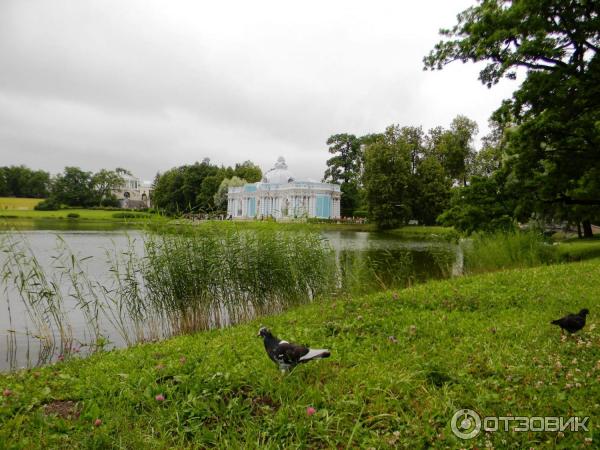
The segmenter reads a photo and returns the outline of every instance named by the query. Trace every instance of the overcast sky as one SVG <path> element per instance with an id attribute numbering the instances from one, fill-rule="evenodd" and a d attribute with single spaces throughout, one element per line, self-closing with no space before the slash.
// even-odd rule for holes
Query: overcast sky
<path id="1" fill-rule="evenodd" d="M 21 164 L 58 173 L 67 165 L 95 171 L 101 168 L 125 167 L 146 180 L 152 179 L 156 172 L 208 158 L 214 163 L 229 165 L 249 159 L 268 170 L 279 155 L 283 155 L 295 176 L 321 179 L 328 156 L 325 142 L 331 134 L 346 132 L 358 135 L 380 131 L 391 124 L 447 127 L 458 113 L 476 120 L 485 135 L 489 116 L 516 87 L 515 82 L 505 81 L 490 90 L 477 81 L 478 66 L 456 63 L 439 72 L 423 72 L 422 59 L 439 39 L 438 29 L 454 25 L 456 14 L 472 4 L 474 0 L 367 1 L 349 0 L 292 1 L 108 0 L 0 0 L 0 166 Z"/>

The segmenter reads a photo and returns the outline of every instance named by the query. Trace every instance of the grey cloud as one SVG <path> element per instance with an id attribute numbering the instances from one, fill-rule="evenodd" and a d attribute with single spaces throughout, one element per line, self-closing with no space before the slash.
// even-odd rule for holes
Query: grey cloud
<path id="1" fill-rule="evenodd" d="M 469 5 L 470 1 L 377 2 L 341 1 L 291 3 L 278 1 L 245 2 L 239 1 L 210 2 L 143 0 L 113 1 L 71 0 L 3 0 L 0 7 L 0 164 L 22 164 L 59 172 L 66 165 L 78 165 L 87 170 L 118 166 L 128 167 L 147 179 L 171 167 L 210 157 L 215 163 L 232 164 L 249 158 L 268 169 L 279 154 L 285 155 L 297 175 L 320 179 L 328 156 L 324 142 L 330 134 L 341 132 L 365 133 L 379 131 L 389 124 L 436 126 L 448 124 L 459 112 L 477 120 L 484 131 L 486 118 L 514 86 L 508 85 L 489 91 L 476 82 L 477 68 L 456 66 L 435 74 L 421 71 L 421 58 L 438 39 L 437 28 L 452 24 L 455 14 Z"/>

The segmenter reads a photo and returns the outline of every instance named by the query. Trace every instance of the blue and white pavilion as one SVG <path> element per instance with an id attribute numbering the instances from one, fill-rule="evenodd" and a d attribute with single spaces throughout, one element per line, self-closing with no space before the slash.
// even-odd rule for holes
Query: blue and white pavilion
<path id="1" fill-rule="evenodd" d="M 339 185 L 312 181 L 302 181 L 296 180 L 288 168 L 283 157 L 279 157 L 274 168 L 265 173 L 261 182 L 247 184 L 240 187 L 229 187 L 228 192 L 228 204 L 227 215 L 235 219 L 244 219 L 273 217 L 277 219 L 296 218 L 315 218 L 336 219 L 340 218 L 340 200 L 341 194 Z"/>

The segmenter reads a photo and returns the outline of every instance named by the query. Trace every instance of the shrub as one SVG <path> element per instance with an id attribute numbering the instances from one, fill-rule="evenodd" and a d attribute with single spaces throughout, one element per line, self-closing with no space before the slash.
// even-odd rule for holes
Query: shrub
<path id="1" fill-rule="evenodd" d="M 81 216 L 77 213 L 69 213 L 68 215 L 67 213 L 67 218 L 72 219 L 76 219 L 80 217 Z"/>
<path id="2" fill-rule="evenodd" d="M 112 214 L 113 219 L 114 218 L 121 219 L 137 219 L 148 218 L 152 217 L 149 214 L 136 212 L 118 212 Z"/>
<path id="3" fill-rule="evenodd" d="M 44 211 L 59 210 L 61 207 L 60 203 L 55 199 L 51 198 L 49 198 L 44 200 L 37 204 L 34 208 L 35 210 Z"/>

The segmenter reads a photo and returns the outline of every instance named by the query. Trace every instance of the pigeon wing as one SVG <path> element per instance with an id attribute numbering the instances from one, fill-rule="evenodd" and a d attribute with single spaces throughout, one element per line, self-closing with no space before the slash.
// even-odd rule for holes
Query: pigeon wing
<path id="1" fill-rule="evenodd" d="M 277 361 L 290 365 L 296 365 L 303 356 L 309 353 L 309 349 L 306 347 L 300 345 L 292 344 L 282 341 L 275 350 L 275 354 L 274 356 Z"/>

